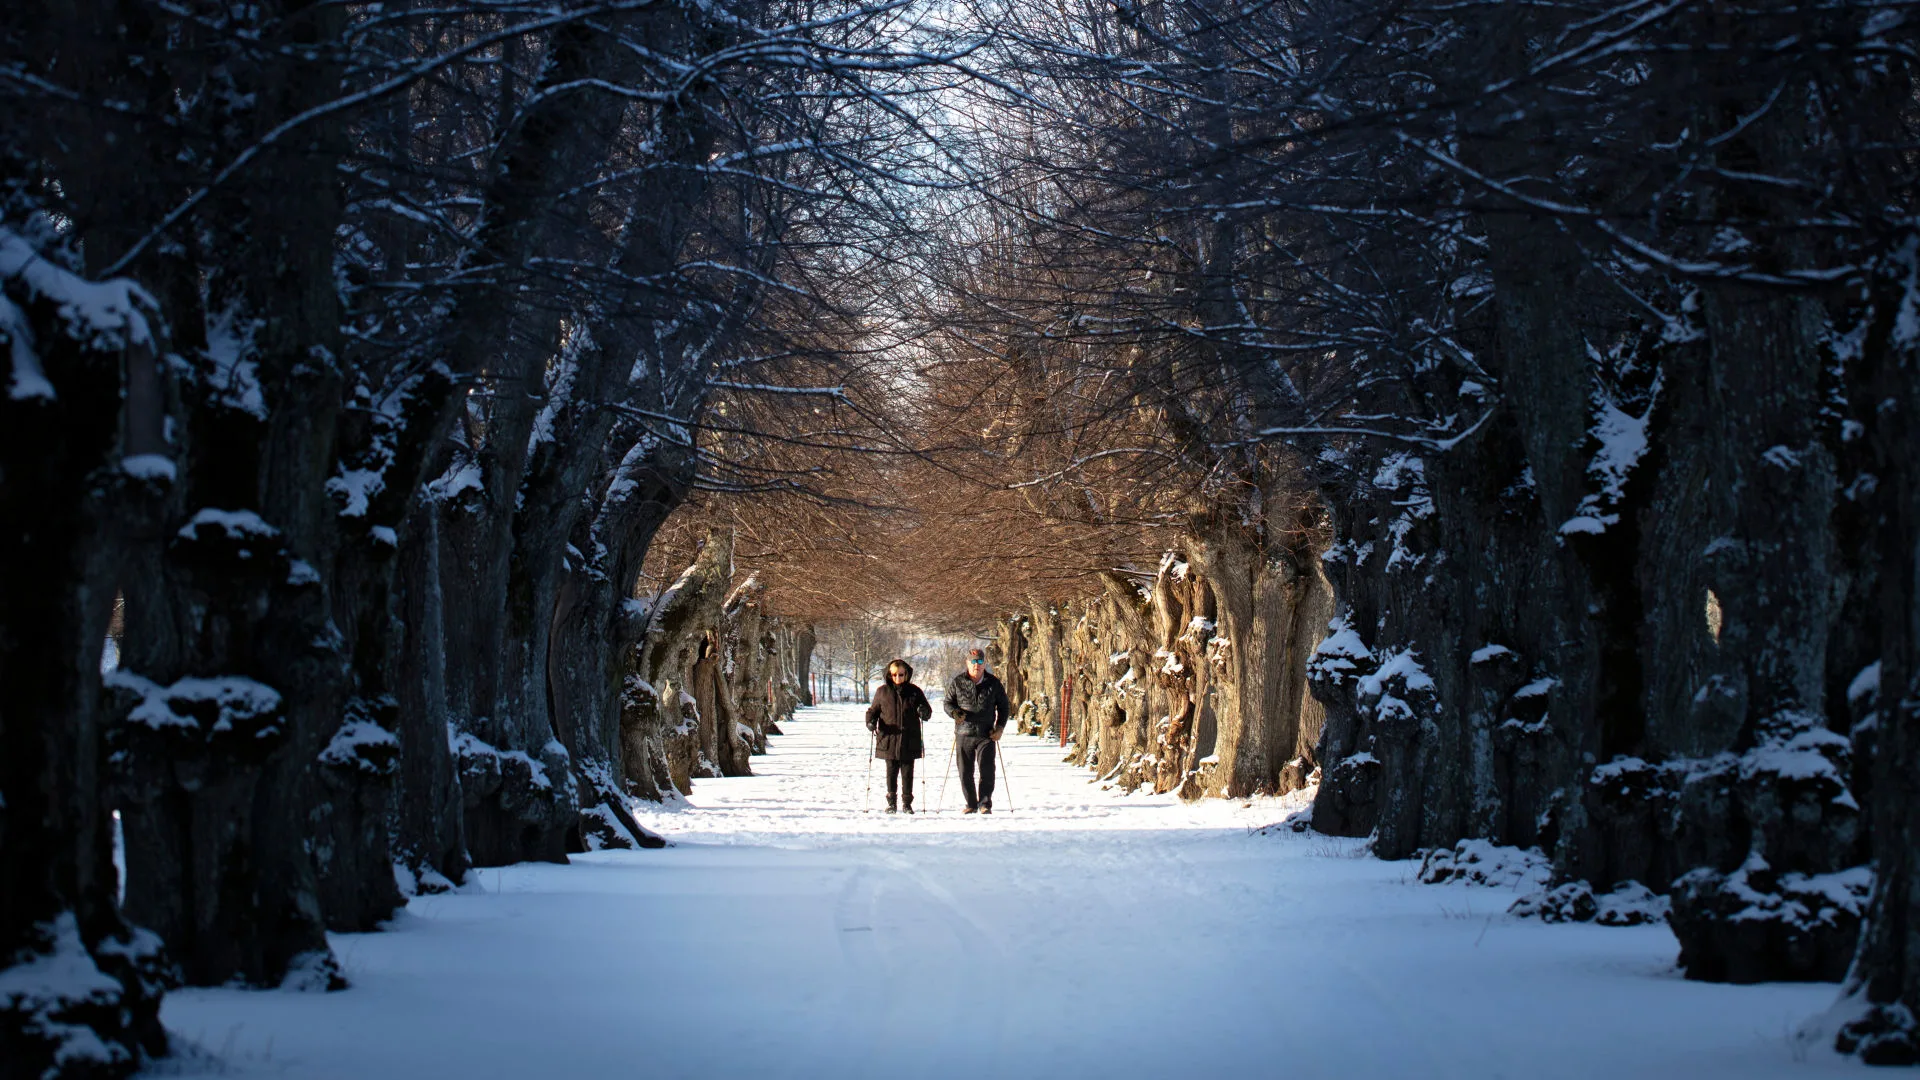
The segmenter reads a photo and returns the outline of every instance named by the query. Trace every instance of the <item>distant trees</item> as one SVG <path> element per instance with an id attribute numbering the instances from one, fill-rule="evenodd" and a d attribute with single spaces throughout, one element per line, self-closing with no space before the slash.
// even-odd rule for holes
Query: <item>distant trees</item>
<path id="1" fill-rule="evenodd" d="M 886 665 L 905 651 L 906 629 L 901 619 L 869 616 L 861 619 L 828 624 L 819 629 L 817 649 L 823 660 L 830 663 L 838 661 L 851 676 L 855 700 L 867 700 L 872 688 L 883 681 Z"/>

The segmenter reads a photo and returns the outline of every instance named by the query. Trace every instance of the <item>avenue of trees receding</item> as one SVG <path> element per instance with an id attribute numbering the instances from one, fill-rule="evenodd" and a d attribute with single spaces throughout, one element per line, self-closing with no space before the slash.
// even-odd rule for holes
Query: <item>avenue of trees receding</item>
<path id="1" fill-rule="evenodd" d="M 655 843 L 627 807 L 743 773 L 809 692 L 816 645 L 863 672 L 930 634 L 987 638 L 1025 730 L 1063 738 L 1093 780 L 1198 799 L 1315 790 L 1310 825 L 1442 877 L 1473 873 L 1474 840 L 1542 850 L 1557 882 L 1525 909 L 1556 922 L 1664 909 L 1690 979 L 1835 981 L 1844 1007 L 1799 1033 L 1876 1063 L 1920 1063 L 1920 509 L 1920 218 L 1915 217 L 1920 6 L 1909 2 L 1330 3 L 675 0 L 15 4 L 0 16 L 0 524 L 0 1078 L 124 1076 L 168 1049 L 157 1007 L 171 985 L 341 986 L 326 930 L 366 930 L 478 867 Z"/>

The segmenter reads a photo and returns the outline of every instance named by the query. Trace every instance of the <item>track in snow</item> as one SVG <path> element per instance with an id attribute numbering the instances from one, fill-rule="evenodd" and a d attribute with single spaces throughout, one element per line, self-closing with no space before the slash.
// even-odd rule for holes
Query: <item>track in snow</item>
<path id="1" fill-rule="evenodd" d="M 803 709 L 746 778 L 699 780 L 690 802 L 639 815 L 676 844 L 665 851 L 594 853 L 566 867 L 531 864 L 479 871 L 461 892 L 415 899 L 387 933 L 333 938 L 354 989 L 330 995 L 197 989 L 169 995 L 163 1018 L 199 1055 L 157 1066 L 153 1075 L 235 1074 L 309 1078 L 760 1077 L 1342 1077 L 1796 1078 L 1861 1072 L 1824 1051 L 1799 1062 L 1786 1032 L 1833 1001 L 1831 986 L 1712 987 L 1679 978 L 1672 936 L 1662 927 L 1544 926 L 1503 916 L 1512 894 L 1479 887 L 1410 885 L 1410 866 L 1365 858 L 1357 842 L 1249 832 L 1291 808 L 1276 799 L 1196 804 L 1101 789 L 1044 741 L 1009 735 L 1003 743 L 1013 790 L 1000 789 L 991 818 L 958 815 L 958 783 L 949 783 L 943 814 L 882 815 L 880 766 L 864 814 L 867 738 L 858 705 Z M 937 800 L 948 742 L 937 718 L 923 771 Z"/>

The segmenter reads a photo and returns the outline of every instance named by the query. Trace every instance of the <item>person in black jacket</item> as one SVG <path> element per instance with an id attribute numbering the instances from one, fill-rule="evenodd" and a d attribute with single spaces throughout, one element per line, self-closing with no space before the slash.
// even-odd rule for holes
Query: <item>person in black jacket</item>
<path id="1" fill-rule="evenodd" d="M 897 813 L 901 781 L 904 780 L 904 809 L 907 814 L 913 814 L 912 786 L 916 759 L 924 756 L 923 723 L 933 715 L 930 704 L 921 688 L 912 683 L 913 668 L 904 659 L 895 659 L 887 666 L 887 683 L 876 690 L 866 715 L 866 726 L 875 733 L 874 756 L 887 762 L 886 813 Z"/>
<path id="2" fill-rule="evenodd" d="M 965 813 L 990 814 L 995 780 L 995 747 L 1011 715 L 1010 703 L 1002 682 L 986 669 L 983 649 L 975 648 L 968 652 L 965 669 L 954 676 L 946 691 L 943 708 L 956 722 L 956 755 L 961 786 L 966 803 Z M 975 780 L 976 768 L 979 776 L 977 788 Z"/>

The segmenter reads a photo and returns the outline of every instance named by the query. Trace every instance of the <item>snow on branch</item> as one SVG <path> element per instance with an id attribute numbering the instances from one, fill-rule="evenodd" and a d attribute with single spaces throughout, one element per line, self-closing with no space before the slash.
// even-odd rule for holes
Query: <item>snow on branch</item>
<path id="1" fill-rule="evenodd" d="M 43 256 L 26 238 L 12 228 L 0 224 L 0 281 L 23 288 L 27 298 L 54 302 L 69 337 L 95 350 L 110 351 L 153 344 L 153 334 L 145 312 L 159 307 L 151 295 L 130 279 L 118 278 L 96 282 L 78 276 Z M 53 399 L 56 393 L 41 364 L 27 316 L 11 299 L 0 295 L 0 331 L 8 338 L 12 364 L 8 395 L 14 400 Z"/>

